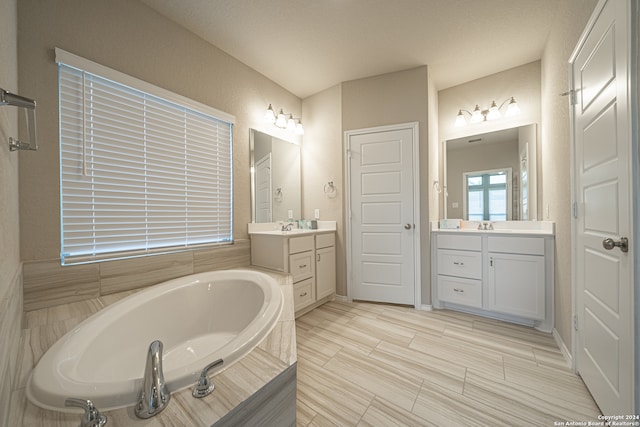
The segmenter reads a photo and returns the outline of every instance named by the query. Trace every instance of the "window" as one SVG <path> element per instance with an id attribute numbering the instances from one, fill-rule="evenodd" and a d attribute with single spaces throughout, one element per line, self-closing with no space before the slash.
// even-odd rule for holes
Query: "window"
<path id="1" fill-rule="evenodd" d="M 55 49 L 59 70 L 60 171 L 61 187 L 61 259 L 63 264 L 69 264 L 138 256 L 215 244 L 231 243 L 233 238 L 232 215 L 232 116 L 60 50 Z"/>
<path id="2" fill-rule="evenodd" d="M 508 183 L 511 175 L 511 168 L 502 170 L 464 173 L 464 177 L 466 200 L 467 220 L 481 221 L 485 220 L 502 221 L 509 220 L 511 211 L 510 206 L 511 200 Z"/>

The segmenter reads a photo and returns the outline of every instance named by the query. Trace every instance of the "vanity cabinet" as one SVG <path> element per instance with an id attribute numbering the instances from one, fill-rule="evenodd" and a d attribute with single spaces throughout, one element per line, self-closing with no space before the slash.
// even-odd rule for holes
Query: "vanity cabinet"
<path id="1" fill-rule="evenodd" d="M 545 319 L 545 271 L 544 238 L 506 238 L 489 236 L 488 241 L 488 277 L 487 308 L 492 311 L 519 316 L 532 319 L 541 320 Z"/>
<path id="2" fill-rule="evenodd" d="M 304 235 L 277 233 L 251 233 L 251 265 L 271 269 L 291 274 L 293 283 L 294 297 L 294 309 L 298 315 L 325 302 L 336 293 L 336 269 L 335 232 L 326 232 L 304 233 Z"/>
<path id="3" fill-rule="evenodd" d="M 553 282 L 554 242 L 553 235 L 520 235 L 515 233 L 483 232 L 468 232 L 434 232 L 432 242 L 432 263 L 433 269 L 432 282 L 433 304 L 435 308 L 447 308 L 524 324 L 549 332 L 553 329 Z"/>

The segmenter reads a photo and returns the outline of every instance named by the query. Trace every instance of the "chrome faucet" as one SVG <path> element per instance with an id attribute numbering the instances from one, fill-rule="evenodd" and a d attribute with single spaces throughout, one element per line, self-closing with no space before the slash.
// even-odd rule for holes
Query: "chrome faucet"
<path id="1" fill-rule="evenodd" d="M 286 224 L 286 226 L 283 222 L 281 229 L 281 231 L 291 231 L 293 226 L 293 223 L 289 222 L 291 223 Z"/>
<path id="2" fill-rule="evenodd" d="M 65 406 L 70 407 L 77 407 L 85 410 L 78 427 L 103 427 L 107 422 L 107 417 L 101 414 L 91 400 L 74 398 L 69 398 L 65 400 Z"/>
<path id="3" fill-rule="evenodd" d="M 213 368 L 214 368 L 223 364 L 223 359 L 218 359 L 205 367 L 202 371 L 196 385 L 192 391 L 192 396 L 196 398 L 202 398 L 208 395 L 214 391 L 215 385 L 211 383 L 208 377 L 208 371 Z"/>
<path id="4" fill-rule="evenodd" d="M 156 415 L 166 407 L 170 399 L 170 394 L 166 387 L 162 369 L 162 355 L 163 345 L 161 341 L 155 340 L 150 344 L 146 361 L 143 382 L 143 387 L 140 393 L 137 404 L 134 411 L 137 417 L 145 419 Z"/>

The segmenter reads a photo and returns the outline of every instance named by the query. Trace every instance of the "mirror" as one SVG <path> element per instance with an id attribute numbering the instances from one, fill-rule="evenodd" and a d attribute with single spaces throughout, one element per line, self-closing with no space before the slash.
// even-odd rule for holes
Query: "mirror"
<path id="1" fill-rule="evenodd" d="M 532 124 L 445 141 L 443 149 L 444 156 L 444 218 L 471 220 L 491 220 L 495 221 L 512 220 L 537 220 L 537 140 L 536 125 Z"/>
<path id="2" fill-rule="evenodd" d="M 257 223 L 284 221 L 301 218 L 301 187 L 300 146 L 290 143 L 254 129 L 250 129 L 251 200 L 252 214 L 252 222 Z"/>

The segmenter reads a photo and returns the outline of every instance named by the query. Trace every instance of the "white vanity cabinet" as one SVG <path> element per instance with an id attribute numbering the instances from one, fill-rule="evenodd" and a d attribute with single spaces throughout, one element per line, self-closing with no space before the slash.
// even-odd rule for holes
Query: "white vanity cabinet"
<path id="1" fill-rule="evenodd" d="M 262 232 L 250 233 L 251 239 L 251 265 L 271 269 L 291 274 L 294 288 L 294 310 L 299 315 L 329 300 L 335 294 L 336 286 L 336 270 L 335 231 L 318 231 L 311 232 Z"/>
<path id="2" fill-rule="evenodd" d="M 544 238 L 532 238 L 522 237 L 517 239 L 508 237 L 496 237 L 488 236 L 488 255 L 489 262 L 487 288 L 487 308 L 492 311 L 519 316 L 532 319 L 541 320 L 545 319 L 545 247 Z"/>
<path id="3" fill-rule="evenodd" d="M 549 333 L 553 327 L 554 234 L 487 231 L 466 231 L 434 231 L 432 237 L 432 298 L 434 307 L 452 309 L 533 326 Z"/>

